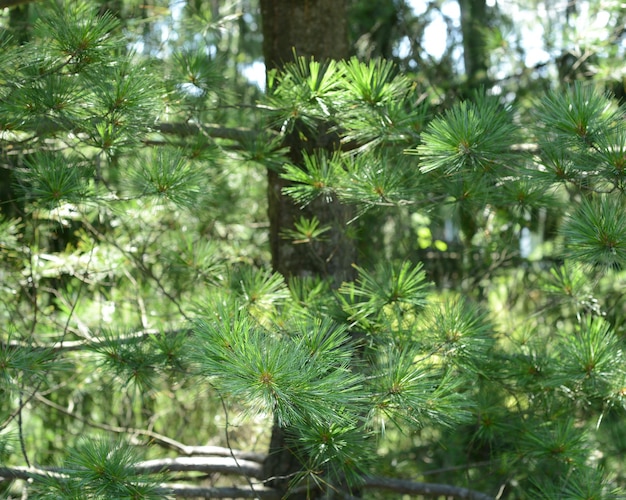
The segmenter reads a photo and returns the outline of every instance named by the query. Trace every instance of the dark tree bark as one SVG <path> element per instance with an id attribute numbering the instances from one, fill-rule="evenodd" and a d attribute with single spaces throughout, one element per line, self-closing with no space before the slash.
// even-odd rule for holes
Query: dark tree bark
<path id="1" fill-rule="evenodd" d="M 301 56 L 313 56 L 318 59 L 339 59 L 347 57 L 349 53 L 347 23 L 347 0 L 260 0 L 263 25 L 264 49 L 265 62 L 267 69 L 280 68 L 286 62 L 293 60 L 293 49 Z"/>
<path id="2" fill-rule="evenodd" d="M 0 8 L 9 8 L 29 3 L 34 1 L 36 0 L 0 0 Z"/>
<path id="3" fill-rule="evenodd" d="M 303 210 L 293 204 L 290 199 L 282 195 L 282 189 L 286 184 L 276 171 L 268 171 L 268 195 L 270 227 L 270 240 L 273 268 L 288 278 L 294 276 L 319 276 L 330 279 L 335 285 L 353 278 L 353 268 L 356 258 L 356 245 L 346 235 L 346 225 L 352 214 L 351 209 L 334 201 L 328 202 L 320 200 Z M 284 64 L 294 59 L 294 52 L 299 56 L 312 56 L 317 60 L 346 58 L 349 54 L 346 0 L 261 0 L 261 10 L 263 23 L 264 55 L 267 69 L 281 68 Z M 322 148 L 330 150 L 339 148 L 339 138 L 327 132 L 327 126 L 321 124 L 315 136 L 302 140 L 299 132 L 292 133 L 286 140 L 286 145 L 290 147 L 290 160 L 295 164 L 302 164 L 302 152 Z M 294 224 L 302 216 L 309 218 L 316 216 L 323 226 L 331 226 L 331 231 L 327 233 L 325 241 L 311 245 L 305 244 L 295 245 L 280 236 L 283 230 L 293 228 Z"/>
<path id="4" fill-rule="evenodd" d="M 465 72 L 468 82 L 470 88 L 474 88 L 486 81 L 488 64 L 488 57 L 483 31 L 488 21 L 486 0 L 459 0 L 461 16 L 461 25 L 463 41 Z"/>
<path id="5" fill-rule="evenodd" d="M 333 200 L 317 200 L 304 209 L 297 206 L 281 192 L 286 183 L 275 170 L 269 170 L 268 175 L 268 213 L 270 221 L 270 239 L 273 268 L 288 278 L 294 276 L 318 276 L 329 279 L 335 286 L 354 277 L 353 264 L 356 260 L 356 244 L 347 237 L 346 225 L 352 215 L 351 209 Z M 349 54 L 347 16 L 347 0 L 261 0 L 264 43 L 264 56 L 267 70 L 281 67 L 294 59 L 294 54 L 298 56 L 313 57 L 318 60 L 347 58 Z M 293 474 L 300 470 L 301 465 L 289 449 L 285 437 L 285 430 L 274 424 L 268 457 L 264 465 L 265 478 L 272 478 L 270 485 L 284 492 Z M 302 131 L 296 131 L 286 138 L 285 145 L 290 148 L 290 161 L 301 166 L 304 151 L 309 152 L 317 148 L 332 150 L 339 148 L 339 138 L 328 130 L 327 124 L 321 123 L 315 134 L 309 134 L 304 141 L 301 136 Z M 282 237 L 282 231 L 293 228 L 295 223 L 301 216 L 318 218 L 323 226 L 328 226 L 332 229 L 325 234 L 326 239 L 314 245 L 304 244 L 296 245 Z"/>

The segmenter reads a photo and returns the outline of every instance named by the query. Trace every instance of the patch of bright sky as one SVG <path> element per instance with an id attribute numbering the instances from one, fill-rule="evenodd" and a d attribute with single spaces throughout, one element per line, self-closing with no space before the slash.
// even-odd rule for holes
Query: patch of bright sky
<path id="1" fill-rule="evenodd" d="M 510 2 L 505 11 L 516 23 L 520 28 L 520 35 L 523 43 L 525 54 L 525 58 L 524 62 L 527 67 L 532 67 L 549 60 L 551 56 L 544 50 L 544 28 L 542 24 L 537 22 L 537 18 L 548 20 L 549 16 L 544 3 L 538 3 L 536 11 L 521 8 L 516 2 Z"/>
<path id="2" fill-rule="evenodd" d="M 457 0 L 448 0 L 441 5 L 441 14 L 438 11 L 426 28 L 424 34 L 424 49 L 432 56 L 436 59 L 440 59 L 446 49 L 447 37 L 447 27 L 443 17 L 444 15 L 452 19 L 457 28 L 460 24 L 460 10 Z M 244 77 L 256 84 L 263 90 L 265 85 L 265 67 L 263 61 L 256 61 L 248 65 L 242 66 L 241 71 Z M 416 15 L 420 15 L 427 11 L 427 0 L 408 0 L 408 4 L 413 10 Z M 410 42 L 408 37 L 401 41 L 397 50 L 400 57 L 404 57 L 409 54 L 410 46 Z M 496 0 L 488 0 L 489 4 Z"/>
<path id="3" fill-rule="evenodd" d="M 550 15 L 544 2 L 537 2 L 536 10 L 521 7 L 517 1 L 487 0 L 487 5 L 491 7 L 496 5 L 515 22 L 519 29 L 524 51 L 524 63 L 528 68 L 551 60 L 550 54 L 545 50 L 545 37 L 544 24 L 537 19 L 549 21 Z M 447 27 L 443 16 L 449 17 L 455 27 L 460 27 L 460 11 L 458 0 L 447 0 L 442 3 L 440 12 L 435 10 L 431 11 L 431 19 L 424 32 L 423 44 L 424 50 L 436 60 L 440 60 L 447 47 Z M 579 42 L 583 46 L 585 40 L 602 40 L 606 35 L 606 29 L 610 19 L 610 13 L 602 10 L 592 17 L 589 12 L 589 2 L 580 2 L 580 13 L 574 21 L 578 40 L 572 40 L 573 43 Z M 241 71 L 244 77 L 264 90 L 265 84 L 265 64 L 261 61 L 255 61 L 249 64 L 241 65 Z M 173 22 L 173 31 L 166 23 L 162 28 L 161 39 L 165 41 L 174 35 L 175 28 L 182 16 L 182 11 L 185 4 L 185 0 L 171 0 L 170 9 Z M 417 16 L 424 14 L 427 10 L 428 0 L 406 0 Z M 406 38 L 401 40 L 397 49 L 399 57 L 408 56 L 410 49 L 410 40 Z M 510 71 L 505 62 L 500 69 L 501 74 L 496 77 L 506 77 L 505 72 Z M 564 13 L 565 5 L 557 10 Z M 461 60 L 460 48 L 458 56 Z M 553 3 L 552 10 L 556 7 Z"/>
<path id="4" fill-rule="evenodd" d="M 424 30 L 423 45 L 427 53 L 437 60 L 440 60 L 446 50 L 447 38 L 447 26 L 443 16 L 448 17 L 453 20 L 454 27 L 460 26 L 460 12 L 459 5 L 457 0 L 450 0 L 443 3 L 441 7 L 441 12 L 435 11 L 432 19 Z M 408 4 L 412 9 L 416 16 L 424 14 L 427 9 L 427 0 L 408 0 Z M 400 43 L 398 47 L 398 56 L 402 58 L 408 56 L 410 51 L 410 40 L 406 36 Z"/>
<path id="5" fill-rule="evenodd" d="M 537 17 L 546 18 L 545 5 L 539 2 L 537 12 L 519 7 L 518 2 L 500 2 L 499 7 L 512 17 L 521 28 L 521 37 L 524 43 L 525 55 L 525 64 L 530 67 L 549 60 L 549 55 L 544 49 L 543 26 L 537 22 Z M 451 19 L 455 27 L 460 27 L 460 8 L 457 0 L 448 0 L 442 4 L 440 13 L 434 10 L 432 20 L 424 30 L 423 46 L 427 53 L 437 60 L 441 59 L 447 45 L 447 27 L 443 15 Z M 423 15 L 427 9 L 427 0 L 407 0 L 416 15 Z M 400 57 L 408 56 L 411 44 L 407 38 L 400 42 L 398 53 Z M 496 0 L 487 0 L 487 6 L 492 7 L 496 6 Z"/>

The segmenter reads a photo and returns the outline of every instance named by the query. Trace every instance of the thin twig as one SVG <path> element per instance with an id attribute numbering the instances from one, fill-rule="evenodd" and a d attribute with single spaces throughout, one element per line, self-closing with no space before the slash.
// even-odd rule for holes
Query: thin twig
<path id="1" fill-rule="evenodd" d="M 239 462 L 233 451 L 230 443 L 229 432 L 228 433 L 229 421 L 228 410 L 224 399 L 221 393 L 219 393 L 220 400 L 224 411 L 225 417 L 225 426 L 224 428 L 226 444 L 228 449 L 231 450 L 231 456 L 237 465 L 238 469 L 240 466 Z M 242 469 L 242 474 L 246 480 L 251 490 L 254 492 L 255 490 L 254 486 L 248 475 L 243 473 Z"/>
<path id="2" fill-rule="evenodd" d="M 31 467 L 31 464 L 29 460 L 25 445 L 23 427 L 22 412 L 21 410 L 24 406 L 22 395 L 22 391 L 20 387 L 19 396 L 19 406 L 20 410 L 17 414 L 18 422 L 18 433 L 21 451 L 26 463 L 28 467 Z"/>

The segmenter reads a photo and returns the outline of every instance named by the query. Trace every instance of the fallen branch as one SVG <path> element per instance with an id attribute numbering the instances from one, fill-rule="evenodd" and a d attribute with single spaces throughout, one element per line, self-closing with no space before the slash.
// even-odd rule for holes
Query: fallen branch
<path id="1" fill-rule="evenodd" d="M 277 500 L 281 498 L 280 493 L 274 489 L 257 486 L 252 490 L 246 486 L 220 487 L 199 487 L 183 485 L 177 485 L 163 484 L 164 492 L 179 498 L 203 498 L 207 499 L 222 498 L 227 498 L 231 499 L 240 498 L 255 498 L 271 500 Z"/>
<path id="2" fill-rule="evenodd" d="M 134 466 L 136 473 L 141 474 L 147 474 L 165 472 L 190 472 L 217 473 L 239 475 L 260 479 L 263 474 L 263 469 L 262 464 L 248 460 L 240 459 L 235 460 L 231 457 L 178 457 L 174 458 L 168 458 L 148 460 L 139 463 Z"/>
<path id="3" fill-rule="evenodd" d="M 166 436 L 151 430 L 126 427 L 112 425 L 95 422 L 69 411 L 63 407 L 39 394 L 35 394 L 35 398 L 44 404 L 87 425 L 118 434 L 123 434 L 131 436 L 144 436 L 150 438 L 151 441 L 167 448 L 177 450 L 181 455 L 188 456 L 205 456 L 228 457 L 252 461 L 252 462 L 263 463 L 265 459 L 266 455 L 262 453 L 233 449 L 217 446 L 196 446 L 186 445 Z"/>
<path id="4" fill-rule="evenodd" d="M 27 480 L 34 477 L 45 477 L 68 478 L 69 476 L 61 471 L 63 470 L 59 468 L 42 468 L 34 467 L 17 466 L 13 467 L 0 467 L 0 482 L 18 479 Z"/>
<path id="5" fill-rule="evenodd" d="M 240 459 L 236 461 L 231 457 L 177 457 L 175 458 L 166 458 L 143 461 L 134 465 L 134 471 L 138 474 L 153 474 L 165 472 L 200 472 L 206 474 L 216 473 L 232 475 L 244 475 L 252 478 L 261 479 L 263 472 L 262 464 L 248 460 Z M 0 467 L 0 482 L 8 480 L 21 479 L 27 479 L 35 477 L 55 477 L 66 478 L 70 477 L 64 469 L 56 467 L 34 467 L 16 466 L 14 467 Z"/>
<path id="6" fill-rule="evenodd" d="M 217 473 L 244 476 L 261 480 L 263 472 L 262 465 L 256 462 L 240 459 L 236 461 L 230 457 L 179 457 L 144 461 L 134 465 L 134 471 L 139 474 L 151 474 L 165 472 L 188 472 Z M 444 484 L 428 483 L 382 477 L 365 477 L 362 486 L 367 490 L 384 490 L 400 494 L 419 495 L 433 498 L 444 496 L 449 499 L 468 500 L 494 500 L 494 497 L 471 489 Z M 281 495 L 273 489 L 255 485 L 254 490 L 247 486 L 219 487 L 200 487 L 178 484 L 162 484 L 163 489 L 178 497 L 185 498 L 247 498 L 278 499 Z M 0 467 L 0 482 L 9 480 L 42 477 L 52 477 L 67 478 L 70 476 L 59 468 L 12 467 Z"/>
<path id="7" fill-rule="evenodd" d="M 93 337 L 92 340 L 61 341 L 35 345 L 17 340 L 6 341 L 0 341 L 0 348 L 4 349 L 13 348 L 27 349 L 31 352 L 39 350 L 49 350 L 55 352 L 66 352 L 79 351 L 89 349 L 94 350 L 101 346 L 110 344 L 111 339 Z M 156 329 L 151 329 L 147 330 L 134 332 L 115 338 L 115 343 L 124 344 L 135 342 L 139 342 L 143 339 L 149 337 L 163 334 L 170 335 L 174 335 L 182 333 L 187 333 L 191 330 L 185 329 L 177 329 L 164 332 Z"/>
<path id="8" fill-rule="evenodd" d="M 366 488 L 392 491 L 396 493 L 434 497 L 444 496 L 450 498 L 465 500 L 494 500 L 494 497 L 470 489 L 443 484 L 415 482 L 409 480 L 395 479 L 383 477 L 367 477 L 363 483 Z"/>

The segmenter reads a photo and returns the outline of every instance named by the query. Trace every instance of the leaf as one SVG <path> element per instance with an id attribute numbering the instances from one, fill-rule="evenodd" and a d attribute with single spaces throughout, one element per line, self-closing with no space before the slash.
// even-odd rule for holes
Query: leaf
<path id="1" fill-rule="evenodd" d="M 208 378 L 211 384 L 222 393 L 244 403 L 251 413 L 272 412 L 282 426 L 305 422 L 326 422 L 335 421 L 343 410 L 356 404 L 361 405 L 361 376 L 354 374 L 348 369 L 351 347 L 344 343 L 332 343 L 332 349 L 346 350 L 346 354 L 335 353 L 332 357 L 316 356 L 310 349 L 316 343 L 304 342 L 300 336 L 291 337 L 272 333 L 253 321 L 244 310 L 232 311 L 237 306 L 235 302 L 230 306 L 217 306 L 218 320 L 208 318 L 197 320 L 194 327 L 195 339 L 190 345 L 192 358 L 198 366 L 200 373 Z M 325 328 L 324 325 L 309 325 L 315 328 Z"/>

